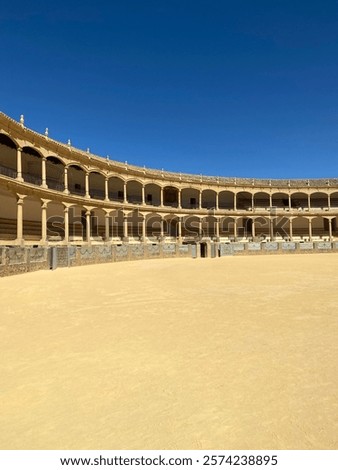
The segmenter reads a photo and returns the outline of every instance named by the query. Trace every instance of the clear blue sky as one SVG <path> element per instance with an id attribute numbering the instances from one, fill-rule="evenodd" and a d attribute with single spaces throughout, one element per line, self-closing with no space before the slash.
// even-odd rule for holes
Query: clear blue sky
<path id="1" fill-rule="evenodd" d="M 0 12 L 1 71 L 0 76 L 1 110 L 17 120 L 23 112 L 26 125 L 42 133 L 47 126 L 52 138 L 65 142 L 70 138 L 74 146 L 85 149 L 89 146 L 93 153 L 138 165 L 169 170 L 214 175 L 282 178 L 303 177 L 338 177 L 338 2 L 331 0 L 320 1 L 286 0 L 148 0 L 74 1 L 19 0 L 2 4 Z"/>

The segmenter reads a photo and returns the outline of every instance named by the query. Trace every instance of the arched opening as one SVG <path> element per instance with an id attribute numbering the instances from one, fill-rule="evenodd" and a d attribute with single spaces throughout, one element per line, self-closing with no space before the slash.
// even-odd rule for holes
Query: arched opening
<path id="1" fill-rule="evenodd" d="M 234 193 L 230 191 L 221 191 L 219 194 L 219 209 L 234 210 Z"/>
<path id="2" fill-rule="evenodd" d="M 15 240 L 17 237 L 17 200 L 16 195 L 6 190 L 1 188 L 0 191 L 0 240 Z"/>
<path id="3" fill-rule="evenodd" d="M 106 235 L 105 230 L 106 230 L 105 223 L 105 213 L 102 209 L 96 208 L 91 211 L 91 238 L 96 241 L 102 241 L 106 239 Z"/>
<path id="4" fill-rule="evenodd" d="M 82 241 L 86 240 L 87 231 L 86 224 L 86 210 L 82 206 L 74 205 L 69 208 L 69 240 L 73 242 Z"/>
<path id="5" fill-rule="evenodd" d="M 143 232 L 143 215 L 141 215 L 137 209 L 131 212 L 128 216 L 128 236 L 133 238 L 137 240 L 141 239 Z"/>
<path id="6" fill-rule="evenodd" d="M 50 202 L 47 206 L 47 238 L 49 242 L 58 242 L 64 240 L 65 236 L 65 225 L 64 212 L 64 208 L 63 204 L 55 202 Z"/>
<path id="7" fill-rule="evenodd" d="M 112 223 L 112 228 L 111 235 L 114 240 L 114 238 L 122 241 L 123 237 L 123 228 L 124 214 L 122 210 L 116 210 L 111 213 Z"/>
<path id="8" fill-rule="evenodd" d="M 165 216 L 165 230 L 166 236 L 172 238 L 176 238 L 178 235 L 178 219 L 177 217 L 172 215 L 167 215 L 169 216 Z"/>
<path id="9" fill-rule="evenodd" d="M 202 193 L 202 208 L 211 209 L 215 209 L 216 207 L 216 192 L 212 190 L 203 190 Z"/>
<path id="10" fill-rule="evenodd" d="M 93 172 L 89 173 L 89 191 L 90 197 L 95 199 L 104 200 L 105 198 L 105 178 L 101 173 L 97 172 Z"/>
<path id="11" fill-rule="evenodd" d="M 70 165 L 68 168 L 68 189 L 71 194 L 83 196 L 85 195 L 85 172 L 80 166 L 76 165 Z"/>
<path id="12" fill-rule="evenodd" d="M 301 210 L 305 208 L 308 208 L 308 195 L 305 193 L 301 192 L 298 192 L 291 194 L 291 207 L 295 209 Z"/>
<path id="13" fill-rule="evenodd" d="M 189 209 L 197 209 L 199 206 L 199 190 L 198 190 L 194 188 L 183 188 L 181 192 L 181 202 L 182 208 Z"/>
<path id="14" fill-rule="evenodd" d="M 241 191 L 237 193 L 237 199 L 236 197 L 237 202 L 236 207 L 240 210 L 251 210 L 252 208 L 252 194 L 248 192 L 244 191 Z"/>
<path id="15" fill-rule="evenodd" d="M 254 208 L 269 208 L 270 206 L 270 198 L 268 193 L 262 192 L 258 192 L 254 194 Z"/>
<path id="16" fill-rule="evenodd" d="M 127 199 L 128 203 L 137 204 L 142 204 L 142 184 L 136 180 L 132 180 L 127 182 Z"/>
<path id="17" fill-rule="evenodd" d="M 213 238 L 216 237 L 217 228 L 216 230 L 217 219 L 215 217 L 211 216 L 207 216 L 202 219 L 202 233 L 203 237 Z"/>
<path id="18" fill-rule="evenodd" d="M 17 149 L 16 145 L 13 140 L 4 134 L 0 134 L 0 173 L 9 177 L 16 178 L 17 174 Z"/>
<path id="19" fill-rule="evenodd" d="M 295 217 L 292 221 L 292 226 L 293 238 L 295 241 L 304 240 L 309 240 L 310 236 L 309 229 L 309 221 L 307 218 L 303 217 Z"/>
<path id="20" fill-rule="evenodd" d="M 108 188 L 109 198 L 111 201 L 122 202 L 124 201 L 124 182 L 121 178 L 117 177 L 110 177 L 108 181 Z"/>
<path id="21" fill-rule="evenodd" d="M 156 206 L 160 206 L 161 202 L 161 187 L 155 184 L 151 183 L 146 185 L 145 186 L 145 203 L 148 205 Z"/>
<path id="22" fill-rule="evenodd" d="M 42 225 L 41 221 L 42 219 L 41 200 L 30 196 L 24 199 L 23 204 L 23 239 L 26 241 L 37 241 L 41 240 L 42 236 Z"/>
<path id="23" fill-rule="evenodd" d="M 331 192 L 330 199 L 330 204 L 331 208 L 338 208 L 338 192 L 333 192 L 332 194 Z"/>
<path id="24" fill-rule="evenodd" d="M 48 156 L 46 160 L 46 183 L 49 189 L 53 189 L 59 191 L 64 191 L 64 170 L 65 166 L 63 162 L 58 158 L 54 156 Z"/>
<path id="25" fill-rule="evenodd" d="M 155 213 L 151 213 L 146 216 L 146 237 L 156 240 L 161 236 L 161 230 L 162 218 L 159 214 Z"/>
<path id="26" fill-rule="evenodd" d="M 328 194 L 321 192 L 317 192 L 310 195 L 310 202 L 311 208 L 322 208 L 320 209 L 328 208 Z"/>
<path id="27" fill-rule="evenodd" d="M 189 215 L 182 220 L 182 236 L 188 239 L 191 238 L 195 238 L 199 236 L 200 232 L 200 218 L 196 216 Z"/>
<path id="28" fill-rule="evenodd" d="M 321 239 L 325 238 L 325 239 L 329 240 L 330 235 L 330 231 L 329 224 L 330 223 L 329 219 L 328 219 L 324 217 L 316 217 L 312 219 L 312 235 L 314 239 Z"/>
<path id="29" fill-rule="evenodd" d="M 166 186 L 163 190 L 163 202 L 165 206 L 178 207 L 178 189 L 174 187 L 170 186 Z"/>
<path id="30" fill-rule="evenodd" d="M 22 152 L 22 176 L 25 182 L 31 183 L 37 185 L 41 185 L 42 181 L 42 157 L 34 148 L 26 146 L 28 147 L 23 147 Z"/>
<path id="31" fill-rule="evenodd" d="M 253 219 L 254 221 L 254 227 L 255 239 L 258 240 L 264 240 L 269 238 L 271 234 L 270 231 L 270 220 L 264 217 L 257 217 Z M 252 222 L 251 224 L 251 235 L 252 233 Z"/>
<path id="32" fill-rule="evenodd" d="M 289 198 L 287 193 L 279 192 L 277 193 L 272 194 L 272 206 L 277 208 L 278 209 L 285 209 L 289 208 Z"/>
<path id="33" fill-rule="evenodd" d="M 220 237 L 229 240 L 234 240 L 235 232 L 234 234 L 235 224 L 235 219 L 232 217 L 225 217 L 220 219 L 219 226 Z"/>

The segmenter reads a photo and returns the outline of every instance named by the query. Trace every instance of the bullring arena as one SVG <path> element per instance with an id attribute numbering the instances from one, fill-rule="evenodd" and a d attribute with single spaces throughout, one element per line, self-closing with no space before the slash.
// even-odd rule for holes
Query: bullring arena
<path id="1" fill-rule="evenodd" d="M 1 364 L 0 447 L 6 449 L 336 449 L 338 432 L 338 348 L 337 344 L 338 179 L 269 180 L 196 176 L 148 169 L 102 158 L 51 139 L 47 130 L 43 135 L 27 129 L 22 116 L 19 122 L 0 114 L 0 248 Z"/>

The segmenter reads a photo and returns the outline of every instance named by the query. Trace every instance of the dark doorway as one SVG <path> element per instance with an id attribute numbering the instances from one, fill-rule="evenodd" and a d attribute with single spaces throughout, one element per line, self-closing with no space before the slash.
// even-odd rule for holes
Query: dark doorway
<path id="1" fill-rule="evenodd" d="M 207 244 L 205 243 L 201 243 L 200 246 L 201 254 L 201 258 L 203 258 L 207 257 Z"/>

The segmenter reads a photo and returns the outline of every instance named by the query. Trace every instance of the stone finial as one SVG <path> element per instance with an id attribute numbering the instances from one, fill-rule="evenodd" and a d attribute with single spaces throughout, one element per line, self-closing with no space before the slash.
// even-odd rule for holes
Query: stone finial
<path id="1" fill-rule="evenodd" d="M 47 137 L 48 137 L 49 133 L 49 129 L 47 128 L 46 127 L 44 135 Z"/>
<path id="2" fill-rule="evenodd" d="M 71 144 L 71 140 L 69 138 L 67 144 L 70 148 Z"/>
<path id="3" fill-rule="evenodd" d="M 109 155 L 107 153 L 106 158 L 106 160 L 109 161 L 110 159 Z"/>
<path id="4" fill-rule="evenodd" d="M 90 149 L 89 146 L 86 150 L 87 153 L 90 153 Z"/>
<path id="5" fill-rule="evenodd" d="M 24 116 L 22 113 L 20 116 L 20 122 L 21 126 L 24 126 Z"/>

